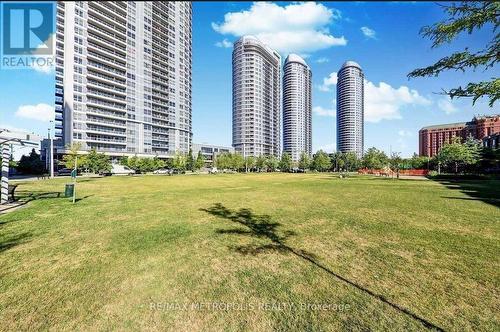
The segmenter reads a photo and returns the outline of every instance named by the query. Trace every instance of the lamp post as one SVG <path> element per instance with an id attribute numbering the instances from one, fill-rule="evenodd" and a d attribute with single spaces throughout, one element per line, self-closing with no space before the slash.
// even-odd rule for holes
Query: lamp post
<path id="1" fill-rule="evenodd" d="M 53 178 L 54 176 L 54 158 L 53 143 L 53 139 L 50 132 L 52 125 L 52 123 L 55 121 L 50 120 L 49 123 L 50 123 L 50 127 L 48 129 L 48 136 L 50 144 L 49 151 L 49 166 L 50 178 Z"/>

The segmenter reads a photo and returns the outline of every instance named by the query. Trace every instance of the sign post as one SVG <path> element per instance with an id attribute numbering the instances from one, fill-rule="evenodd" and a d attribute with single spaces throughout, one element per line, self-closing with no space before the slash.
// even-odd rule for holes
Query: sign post
<path id="1" fill-rule="evenodd" d="M 75 165 L 74 169 L 71 173 L 71 176 L 73 180 L 73 204 L 75 203 L 76 195 L 76 187 L 77 169 L 77 155 L 75 155 Z"/>

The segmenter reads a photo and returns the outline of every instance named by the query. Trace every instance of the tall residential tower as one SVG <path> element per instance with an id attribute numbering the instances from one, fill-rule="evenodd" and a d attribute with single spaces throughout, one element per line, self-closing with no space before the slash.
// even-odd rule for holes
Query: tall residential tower
<path id="1" fill-rule="evenodd" d="M 283 82 L 283 152 L 287 152 L 291 156 L 293 161 L 299 161 L 300 157 L 303 152 L 310 156 L 312 151 L 312 115 L 311 70 L 304 60 L 299 55 L 291 54 L 285 59 Z"/>
<path id="2" fill-rule="evenodd" d="M 356 62 L 350 61 L 346 61 L 342 66 L 338 73 L 337 92 L 337 150 L 341 152 L 355 152 L 359 158 L 363 156 L 364 140 L 364 76 L 361 67 Z"/>
<path id="3" fill-rule="evenodd" d="M 132 155 L 137 154 L 164 157 L 172 156 L 176 151 L 187 152 L 191 146 L 192 130 L 191 118 L 192 8 L 190 2 L 88 1 L 69 2 L 59 1 L 57 5 L 56 60 L 56 136 L 60 137 L 64 144 L 80 142 L 83 150 L 95 149 L 113 156 Z"/>
<path id="4" fill-rule="evenodd" d="M 232 106 L 233 110 L 232 135 L 232 144 L 234 148 L 245 156 L 280 155 L 280 87 L 281 83 L 280 74 L 281 59 L 279 54 L 265 45 L 254 36 L 243 36 L 235 43 L 232 56 L 232 68 L 233 72 L 232 85 Z"/>

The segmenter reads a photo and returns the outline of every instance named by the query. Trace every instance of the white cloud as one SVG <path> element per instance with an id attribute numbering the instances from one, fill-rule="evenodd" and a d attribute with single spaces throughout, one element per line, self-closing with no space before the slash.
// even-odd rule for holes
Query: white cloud
<path id="1" fill-rule="evenodd" d="M 43 103 L 35 105 L 21 105 L 16 112 L 15 115 L 19 117 L 41 121 L 47 122 L 54 119 L 55 112 L 54 111 L 54 107 Z"/>
<path id="2" fill-rule="evenodd" d="M 402 107 L 411 105 L 416 106 L 426 106 L 432 103 L 430 100 L 420 95 L 417 90 L 411 89 L 405 86 L 401 86 L 397 89 L 384 82 L 380 82 L 378 86 L 369 81 L 364 80 L 364 98 L 365 104 L 364 117 L 367 122 L 377 122 L 384 120 L 401 119 L 400 111 Z M 329 76 L 323 79 L 323 84 L 317 87 L 321 91 L 331 91 L 331 87 L 337 85 L 337 72 L 332 72 Z"/>
<path id="3" fill-rule="evenodd" d="M 329 59 L 325 57 L 322 57 L 315 60 L 316 63 L 320 63 L 320 64 L 329 62 Z"/>
<path id="4" fill-rule="evenodd" d="M 321 4 L 313 2 L 293 3 L 283 7 L 271 2 L 254 2 L 250 9 L 237 12 L 231 12 L 225 14 L 223 23 L 212 23 L 213 29 L 222 34 L 229 34 L 239 37 L 245 35 L 254 35 L 267 45 L 281 53 L 309 53 L 334 46 L 342 46 L 348 44 L 344 36 L 335 37 L 330 34 L 327 27 L 332 21 L 340 19 L 341 15 L 338 10 L 328 8 Z"/>
<path id="5" fill-rule="evenodd" d="M 438 108 L 448 114 L 454 113 L 460 110 L 454 105 L 449 97 L 443 97 L 437 101 Z"/>
<path id="6" fill-rule="evenodd" d="M 334 109 L 326 109 L 320 106 L 314 106 L 312 110 L 313 113 L 319 116 L 334 117 L 336 116 L 336 110 Z"/>
<path id="7" fill-rule="evenodd" d="M 360 29 L 364 36 L 368 37 L 366 38 L 376 39 L 376 32 L 372 29 L 369 28 L 365 26 L 364 26 L 360 28 Z"/>
<path id="8" fill-rule="evenodd" d="M 55 38 L 54 40 L 55 35 L 53 32 L 45 42 L 40 44 L 31 54 L 36 55 L 37 58 L 40 58 L 31 65 L 31 68 L 38 72 L 46 74 L 52 74 L 55 69 L 54 63 L 55 59 L 54 55 L 40 54 L 43 50 L 47 48 L 47 45 L 52 45 L 52 50 L 55 50 Z"/>
<path id="9" fill-rule="evenodd" d="M 30 133 L 33 131 L 23 128 L 21 128 L 9 125 L 3 124 L 2 124 L 0 128 L 1 129 L 5 129 L 11 132 L 18 133 Z"/>
<path id="10" fill-rule="evenodd" d="M 337 84 L 337 72 L 332 72 L 329 76 L 323 79 L 323 84 L 319 85 L 318 88 L 321 91 L 326 92 L 331 91 L 331 87 Z"/>
<path id="11" fill-rule="evenodd" d="M 413 133 L 407 130 L 399 130 L 398 133 L 399 136 L 404 137 L 409 137 L 413 136 Z"/>
<path id="12" fill-rule="evenodd" d="M 397 89 L 384 82 L 380 82 L 378 86 L 369 81 L 365 81 L 364 91 L 365 101 L 365 109 L 364 113 L 366 122 L 377 122 L 384 120 L 401 119 L 400 109 L 405 106 L 425 106 L 431 104 L 431 101 L 420 95 L 417 90 L 411 89 L 405 86 L 401 86 Z"/>
<path id="13" fill-rule="evenodd" d="M 216 43 L 215 42 L 215 46 L 223 48 L 230 48 L 234 45 L 231 42 L 226 39 L 223 39 L 223 40 Z"/>
<path id="14" fill-rule="evenodd" d="M 41 65 L 37 62 L 36 62 L 31 66 L 35 71 L 46 74 L 50 74 L 54 72 L 54 66 Z M 43 57 L 48 59 L 52 58 L 51 56 L 45 57 L 45 56 Z"/>

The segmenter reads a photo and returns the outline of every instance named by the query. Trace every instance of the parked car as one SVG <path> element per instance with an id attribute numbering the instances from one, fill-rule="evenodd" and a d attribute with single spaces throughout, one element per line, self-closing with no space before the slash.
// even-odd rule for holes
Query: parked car
<path id="1" fill-rule="evenodd" d="M 73 169 L 67 168 L 63 168 L 58 170 L 57 169 L 56 175 L 59 176 L 70 176 L 72 171 L 73 171 Z"/>
<path id="2" fill-rule="evenodd" d="M 113 164 L 112 167 L 111 174 L 114 175 L 131 175 L 135 174 L 135 171 L 126 166 L 124 166 L 117 164 Z"/>
<path id="3" fill-rule="evenodd" d="M 218 173 L 218 169 L 215 167 L 211 167 L 213 168 L 209 169 L 208 173 L 210 174 L 214 174 Z"/>
<path id="4" fill-rule="evenodd" d="M 168 169 L 160 169 L 153 171 L 153 174 L 171 174 L 172 171 Z"/>

